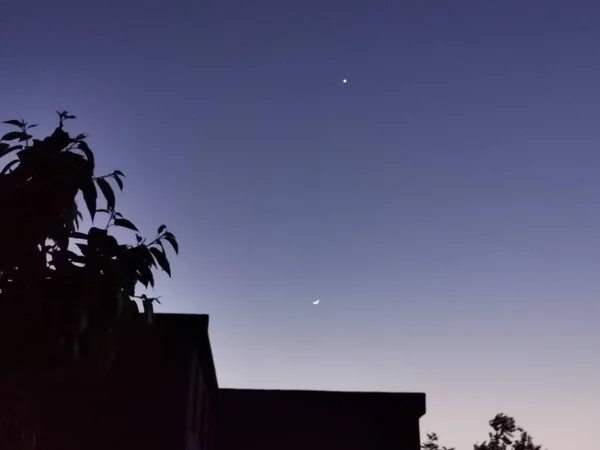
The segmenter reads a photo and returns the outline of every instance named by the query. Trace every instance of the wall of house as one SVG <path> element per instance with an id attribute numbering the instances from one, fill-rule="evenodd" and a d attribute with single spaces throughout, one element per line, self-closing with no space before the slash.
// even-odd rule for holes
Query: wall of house
<path id="1" fill-rule="evenodd" d="M 188 384 L 189 394 L 187 404 L 186 437 L 186 442 L 185 446 L 186 450 L 213 450 L 214 432 L 214 421 L 213 416 L 215 396 L 215 389 L 211 388 L 210 382 L 208 381 L 197 353 L 191 358 L 189 382 Z"/>
<path id="2" fill-rule="evenodd" d="M 58 384 L 49 376 L 5 365 L 0 371 L 0 420 L 20 415 L 38 426 L 39 448 L 46 450 L 205 450 L 212 450 L 210 439 L 203 434 L 210 422 L 209 418 L 202 419 L 202 415 L 210 414 L 209 394 L 215 390 L 216 382 L 207 331 L 207 316 L 170 315 L 158 315 L 151 332 L 133 333 L 131 339 L 123 343 L 114 366 L 105 378 L 69 380 Z M 201 417 L 193 427 L 190 407 L 193 395 L 198 399 L 196 415 Z M 194 376 L 198 381 L 195 387 L 191 382 Z M 0 450 L 3 438 L 0 431 Z"/>
<path id="3" fill-rule="evenodd" d="M 181 423 L 182 415 L 178 414 L 178 404 L 184 394 L 176 389 L 168 388 L 138 379 L 125 383 L 77 383 L 59 384 L 39 381 L 36 386 L 14 385 L 3 384 L 6 389 L 0 390 L 0 403 L 2 409 L 9 415 L 16 409 L 8 407 L 12 398 L 14 404 L 20 403 L 28 407 L 27 418 L 36 425 L 38 435 L 39 447 L 45 450 L 122 450 L 140 449 L 155 450 L 170 448 L 177 448 L 177 431 Z M 0 448 L 2 444 L 0 436 Z"/>
<path id="4" fill-rule="evenodd" d="M 377 394 L 320 392 L 229 390 L 220 390 L 218 403 L 217 440 L 216 450 L 303 450 L 307 449 L 346 450 L 420 450 L 419 418 L 424 414 L 425 398 L 423 394 Z"/>

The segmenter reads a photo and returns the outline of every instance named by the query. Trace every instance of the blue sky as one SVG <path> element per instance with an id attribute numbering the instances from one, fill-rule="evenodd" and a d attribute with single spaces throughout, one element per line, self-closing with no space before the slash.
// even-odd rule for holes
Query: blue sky
<path id="1" fill-rule="evenodd" d="M 102 1 L 98 2 L 8 0 L 0 6 L 0 116 L 40 123 L 40 133 L 53 129 L 55 109 L 66 109 L 78 115 L 72 132 L 88 132 L 102 173 L 118 168 L 128 175 L 120 210 L 149 235 L 164 221 L 178 237 L 182 251 L 173 262 L 174 279 L 161 277 L 157 292 L 163 296 L 163 311 L 208 313 L 220 385 L 228 387 L 361 390 L 420 391 L 428 394 L 428 412 L 421 422 L 423 431 L 437 431 L 446 445 L 467 448 L 486 437 L 488 420 L 499 411 L 513 416 L 549 449 L 591 450 L 597 448 L 594 417 L 600 417 L 599 357 L 600 233 L 600 57 L 600 7 L 595 1 L 335 0 Z"/>

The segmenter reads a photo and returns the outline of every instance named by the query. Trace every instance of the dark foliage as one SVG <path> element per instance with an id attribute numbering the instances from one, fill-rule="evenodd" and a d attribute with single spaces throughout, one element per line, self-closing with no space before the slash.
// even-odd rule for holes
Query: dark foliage
<path id="1" fill-rule="evenodd" d="M 455 450 L 455 448 L 449 448 L 444 446 L 440 447 L 438 443 L 439 439 L 436 433 L 429 433 L 428 435 L 427 433 L 427 438 L 426 442 L 420 447 L 424 450 Z"/>
<path id="2" fill-rule="evenodd" d="M 0 297 L 0 331 L 10 330 L 12 339 L 17 335 L 41 356 L 35 363 L 56 367 L 59 361 L 70 368 L 91 365 L 95 371 L 105 372 L 113 359 L 119 338 L 135 320 L 151 320 L 155 299 L 136 294 L 136 286 L 153 287 L 155 269 L 161 269 L 170 276 L 170 266 L 165 250 L 165 242 L 177 253 L 178 245 L 174 235 L 163 225 L 158 228 L 157 237 L 149 242 L 139 234 L 137 227 L 117 211 L 114 186 L 123 189 L 123 173 L 117 170 L 108 175 L 95 176 L 94 154 L 87 144 L 85 135 L 71 136 L 64 130 L 64 122 L 75 117 L 67 112 L 59 112 L 59 125 L 51 135 L 42 140 L 34 139 L 30 132 L 35 126 L 20 120 L 10 120 L 3 122 L 17 129 L 3 135 L 0 141 L 0 157 L 11 158 L 0 173 Z M 136 232 L 137 245 L 120 244 L 108 231 L 116 226 Z M 79 229 L 82 217 L 76 199 L 80 192 L 93 224 L 86 233 Z M 104 220 L 103 227 L 96 226 L 100 219 Z M 143 306 L 143 315 L 139 311 L 138 302 Z"/>
<path id="3" fill-rule="evenodd" d="M 489 423 L 493 430 L 489 435 L 489 440 L 474 445 L 474 450 L 541 450 L 541 446 L 534 444 L 531 436 L 522 428 L 517 426 L 514 419 L 503 414 L 497 414 Z M 438 443 L 438 437 L 435 433 L 427 434 L 427 441 L 420 447 L 424 450 L 455 450 L 454 448 L 440 447 Z M 519 436 L 515 437 L 516 432 Z"/>

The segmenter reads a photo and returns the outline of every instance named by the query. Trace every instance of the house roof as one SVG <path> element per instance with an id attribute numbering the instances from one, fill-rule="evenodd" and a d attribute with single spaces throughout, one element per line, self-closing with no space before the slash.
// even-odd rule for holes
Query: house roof
<path id="1" fill-rule="evenodd" d="M 261 404 L 266 407 L 280 405 L 287 405 L 291 406 L 326 405 L 336 408 L 383 409 L 390 411 L 395 411 L 397 415 L 410 414 L 421 418 L 426 412 L 425 393 L 377 392 L 359 391 L 361 392 L 339 391 L 295 390 L 270 390 L 248 389 L 238 389 L 220 388 L 219 393 L 219 401 L 228 404 Z"/>

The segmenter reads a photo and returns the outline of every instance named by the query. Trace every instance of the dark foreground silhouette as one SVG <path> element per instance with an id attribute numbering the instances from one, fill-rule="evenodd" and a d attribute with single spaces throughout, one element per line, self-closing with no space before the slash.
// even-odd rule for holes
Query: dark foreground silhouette
<path id="1" fill-rule="evenodd" d="M 154 287 L 154 274 L 158 268 L 171 276 L 170 266 L 165 249 L 168 245 L 178 252 L 176 237 L 162 225 L 158 228 L 156 239 L 148 240 L 141 236 L 136 226 L 116 209 L 116 196 L 111 183 L 123 189 L 123 173 L 117 170 L 109 175 L 95 175 L 95 155 L 88 145 L 84 133 L 73 137 L 64 130 L 65 122 L 76 117 L 64 111 L 58 113 L 59 125 L 51 135 L 39 141 L 31 135 L 37 126 L 18 119 L 2 122 L 13 129 L 0 136 L 0 158 L 4 164 L 0 174 L 0 354 L 2 397 L 0 401 L 0 449 L 17 450 L 47 449 L 39 431 L 38 422 L 60 416 L 70 406 L 67 393 L 63 398 L 49 393 L 67 391 L 84 380 L 102 378 L 108 373 L 123 343 L 139 342 L 131 335 L 152 322 L 154 298 L 138 294 L 136 289 Z M 120 243 L 110 232 L 114 227 L 135 231 L 135 245 Z M 87 233 L 79 229 L 83 219 L 78 202 L 79 197 L 86 207 L 91 225 Z M 51 398 L 52 410 L 39 413 Z M 141 314 L 138 303 L 144 308 Z"/>
<path id="2" fill-rule="evenodd" d="M 208 315 L 156 314 L 152 328 L 139 321 L 132 326 L 127 339 L 123 339 L 110 371 L 102 377 L 75 376 L 56 382 L 33 371 L 13 366 L 0 368 L 0 419 L 5 418 L 7 427 L 0 448 L 14 450 L 166 450 L 306 450 L 419 450 L 419 419 L 425 412 L 425 395 L 417 393 L 337 392 L 226 389 L 218 386 L 208 332 Z"/>

